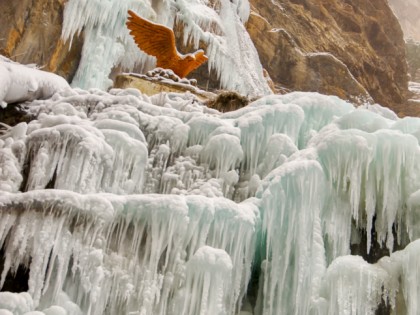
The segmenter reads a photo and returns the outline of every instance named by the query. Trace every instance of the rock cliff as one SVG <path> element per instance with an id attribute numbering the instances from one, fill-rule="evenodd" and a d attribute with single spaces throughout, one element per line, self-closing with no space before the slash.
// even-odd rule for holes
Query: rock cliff
<path id="1" fill-rule="evenodd" d="M 261 61 L 275 83 L 293 90 L 317 91 L 328 94 L 335 94 L 345 98 L 364 97 L 365 89 L 375 101 L 391 108 L 405 102 L 407 90 L 407 69 L 403 34 L 397 19 L 385 0 L 370 1 L 360 0 L 345 1 L 331 0 L 292 0 L 276 1 L 250 0 L 253 10 L 247 27 L 260 55 Z"/>
<path id="2" fill-rule="evenodd" d="M 0 1 L 0 54 L 4 55 L 16 61 L 24 64 L 31 63 L 35 63 L 45 70 L 55 72 L 70 81 L 78 67 L 82 45 L 82 38 L 75 38 L 71 47 L 60 39 L 63 19 L 63 11 L 65 0 L 23 0 L 21 1 Z"/>
<path id="3" fill-rule="evenodd" d="M 261 61 L 278 90 L 292 90 L 317 91 L 327 94 L 332 94 L 355 101 L 373 100 L 386 106 L 400 108 L 406 99 L 407 87 L 407 66 L 402 31 L 386 0 L 369 1 L 359 0 L 349 1 L 327 0 L 292 0 L 276 1 L 251 0 L 252 12 L 247 27 L 250 34 L 260 55 Z M 78 66 L 83 38 L 75 38 L 71 48 L 60 40 L 63 7 L 66 0 L 25 0 L 10 4 L 5 1 L 0 2 L 0 53 L 22 63 L 36 63 L 45 69 L 55 72 L 70 80 Z M 200 80 L 200 76 L 209 76 L 200 72 L 194 74 L 200 82 L 209 82 L 205 80 Z"/>
<path id="4" fill-rule="evenodd" d="M 410 76 L 410 81 L 420 82 L 420 42 L 415 41 L 411 39 L 408 39 L 406 43 L 408 68 Z"/>

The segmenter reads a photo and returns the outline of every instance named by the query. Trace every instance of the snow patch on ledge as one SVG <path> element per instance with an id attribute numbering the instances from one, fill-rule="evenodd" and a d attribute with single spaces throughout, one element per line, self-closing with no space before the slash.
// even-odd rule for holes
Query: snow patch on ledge
<path id="1" fill-rule="evenodd" d="M 8 103 L 31 101 L 35 99 L 46 99 L 51 97 L 55 92 L 71 88 L 65 79 L 52 73 L 43 71 L 38 69 L 32 65 L 23 65 L 12 61 L 0 55 L 0 107 L 6 107 Z"/>

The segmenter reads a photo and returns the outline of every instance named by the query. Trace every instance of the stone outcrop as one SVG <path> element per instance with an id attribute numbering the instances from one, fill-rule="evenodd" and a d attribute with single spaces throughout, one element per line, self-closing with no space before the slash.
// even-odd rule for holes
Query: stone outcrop
<path id="1" fill-rule="evenodd" d="M 420 82 L 420 42 L 415 41 L 411 39 L 408 39 L 406 43 L 408 68 L 410 76 L 410 81 Z"/>
<path id="2" fill-rule="evenodd" d="M 420 41 L 420 1 L 416 0 L 388 0 L 389 3 L 395 14 L 398 18 L 404 32 L 405 38 L 411 38 L 417 41 Z"/>
<path id="3" fill-rule="evenodd" d="M 335 94 L 344 98 L 365 97 L 365 89 L 376 102 L 392 108 L 405 102 L 407 90 L 407 69 L 403 34 L 397 19 L 385 0 L 370 1 L 360 0 L 345 1 L 331 0 L 291 0 L 277 1 L 251 0 L 252 12 L 247 27 L 259 53 L 263 66 L 276 84 L 294 90 L 318 91 L 327 94 Z"/>
<path id="4" fill-rule="evenodd" d="M 216 95 L 210 92 L 204 91 L 190 84 L 186 84 L 181 82 L 176 82 L 172 80 L 161 77 L 151 77 L 146 75 L 128 74 L 121 74 L 116 77 L 114 87 L 117 88 L 134 88 L 139 90 L 143 93 L 150 96 L 163 92 L 185 93 L 188 92 L 194 94 L 199 100 L 204 101 L 208 101 L 214 98 Z"/>
<path id="5" fill-rule="evenodd" d="M 77 69 L 80 58 L 82 43 L 82 38 L 74 38 L 71 48 L 69 47 L 69 43 L 65 43 L 60 39 L 62 27 L 63 15 L 63 11 L 65 0 L 22 0 L 20 1 L 0 1 L 0 54 L 5 55 L 13 60 L 24 64 L 35 63 L 40 66 L 43 70 L 55 72 L 70 81 Z"/>

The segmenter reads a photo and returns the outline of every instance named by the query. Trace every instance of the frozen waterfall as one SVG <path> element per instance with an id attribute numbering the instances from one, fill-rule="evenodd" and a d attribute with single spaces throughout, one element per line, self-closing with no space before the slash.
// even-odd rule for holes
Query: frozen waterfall
<path id="1" fill-rule="evenodd" d="M 400 118 L 378 105 L 357 108 L 336 97 L 307 92 L 266 96 L 237 111 L 222 113 L 206 107 L 191 94 L 164 93 L 150 97 L 132 89 L 97 90 L 65 89 L 46 100 L 33 101 L 27 108 L 36 119 L 3 130 L 0 137 L 0 245 L 2 252 L 0 287 L 23 266 L 28 269 L 28 292 L 0 292 L 0 314 L 91 315 L 113 314 L 162 315 L 182 315 L 375 314 L 378 308 L 387 308 L 389 313 L 417 315 L 420 295 L 419 242 L 420 180 L 419 157 L 420 118 Z M 354 254 L 355 247 L 362 248 L 358 253 L 369 258 L 378 247 L 386 253 L 371 263 Z"/>
<path id="2" fill-rule="evenodd" d="M 252 97 L 266 95 L 272 93 L 264 76 L 257 51 L 244 25 L 250 13 L 250 6 L 247 0 L 218 0 L 214 1 L 198 0 L 141 1 L 133 0 L 69 0 L 64 11 L 64 19 L 62 36 L 64 40 L 69 41 L 77 34 L 84 33 L 84 43 L 80 65 L 71 85 L 85 89 L 92 88 L 100 88 L 105 89 L 112 85 L 112 81 L 108 77 L 114 67 L 119 66 L 131 72 L 136 65 L 144 70 L 150 70 L 155 64 L 155 58 L 145 54 L 138 49 L 125 26 L 129 9 L 137 12 L 143 17 L 172 28 L 177 24 L 182 26 L 184 45 L 196 49 L 202 44 L 208 57 L 208 70 L 212 69 L 216 72 L 222 88 L 236 90 L 245 95 Z"/>

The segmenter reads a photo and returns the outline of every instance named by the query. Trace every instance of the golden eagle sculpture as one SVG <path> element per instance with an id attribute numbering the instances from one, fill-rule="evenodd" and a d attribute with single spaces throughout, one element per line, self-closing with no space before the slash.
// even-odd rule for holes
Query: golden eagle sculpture
<path id="1" fill-rule="evenodd" d="M 182 78 L 186 77 L 189 73 L 197 68 L 208 59 L 203 50 L 199 50 L 192 54 L 181 55 L 177 50 L 175 43 L 175 36 L 173 31 L 164 25 L 153 23 L 139 16 L 134 12 L 130 10 L 128 12 L 129 16 L 126 24 L 137 46 L 144 52 L 157 58 L 157 67 L 174 70 L 172 71 Z"/>

